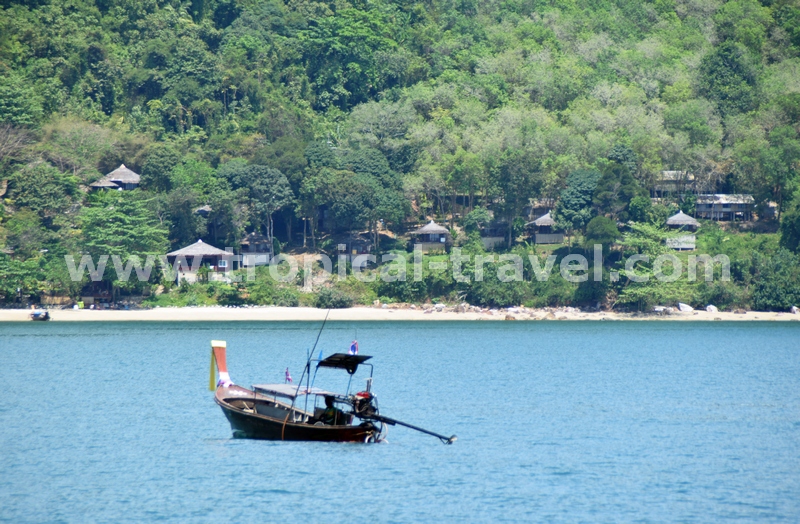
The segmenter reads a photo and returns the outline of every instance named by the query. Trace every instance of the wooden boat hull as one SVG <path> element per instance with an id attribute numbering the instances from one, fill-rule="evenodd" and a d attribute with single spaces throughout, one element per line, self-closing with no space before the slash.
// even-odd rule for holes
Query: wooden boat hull
<path id="1" fill-rule="evenodd" d="M 262 396 L 250 390 L 236 386 L 218 388 L 215 398 L 229 422 L 235 438 L 245 438 L 269 440 L 304 441 L 347 442 L 370 442 L 379 436 L 379 430 L 370 422 L 359 425 L 346 425 L 330 426 L 291 422 L 286 416 L 279 418 L 255 412 L 251 409 L 238 407 L 231 402 L 230 396 L 232 392 L 236 395 L 234 401 L 239 400 L 249 402 L 265 400 Z M 283 411 L 288 415 L 290 411 Z"/>

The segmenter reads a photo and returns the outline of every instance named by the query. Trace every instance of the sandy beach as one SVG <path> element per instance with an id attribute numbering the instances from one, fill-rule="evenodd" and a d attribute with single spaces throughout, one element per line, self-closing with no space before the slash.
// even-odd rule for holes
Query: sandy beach
<path id="1" fill-rule="evenodd" d="M 674 311 L 669 314 L 656 314 L 605 312 L 585 312 L 568 308 L 547 308 L 543 309 L 515 308 L 477 311 L 475 307 L 465 311 L 457 311 L 453 308 L 418 307 L 414 309 L 388 305 L 384 307 L 358 307 L 330 310 L 329 321 L 472 321 L 480 320 L 494 321 L 556 321 L 560 320 L 583 321 L 589 320 L 600 321 L 800 321 L 800 315 L 780 312 L 749 312 L 743 313 L 695 311 L 685 312 Z M 51 310 L 52 321 L 87 321 L 319 321 L 324 319 L 327 310 L 304 307 L 187 307 L 128 310 L 87 310 L 57 309 Z M 0 322 L 29 321 L 30 310 L 20 309 L 0 309 Z"/>

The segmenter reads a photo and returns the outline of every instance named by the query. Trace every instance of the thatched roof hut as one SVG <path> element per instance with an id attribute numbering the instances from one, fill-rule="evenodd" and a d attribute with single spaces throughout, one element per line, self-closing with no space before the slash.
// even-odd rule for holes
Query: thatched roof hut
<path id="1" fill-rule="evenodd" d="M 553 226 L 557 223 L 552 218 L 550 212 L 525 225 L 534 225 L 538 227 L 549 226 Z"/>
<path id="2" fill-rule="evenodd" d="M 116 184 L 104 177 L 89 185 L 92 189 L 119 189 L 120 187 Z"/>
<path id="3" fill-rule="evenodd" d="M 412 243 L 416 246 L 420 246 L 423 253 L 442 250 L 448 251 L 453 244 L 453 240 L 449 230 L 431 220 L 429 223 L 415 231 L 409 233 L 416 237 Z"/>
<path id="4" fill-rule="evenodd" d="M 449 235 L 450 233 L 448 229 L 438 224 L 437 225 L 432 219 L 429 223 L 415 231 L 409 234 L 416 235 L 435 235 L 442 234 Z"/>
<path id="5" fill-rule="evenodd" d="M 678 213 L 668 218 L 666 224 L 672 227 L 688 227 L 695 228 L 699 227 L 699 222 L 694 218 L 680 211 Z"/>
<path id="6" fill-rule="evenodd" d="M 132 171 L 123 164 L 121 164 L 118 168 L 107 174 L 106 177 L 113 182 L 128 184 L 140 184 L 140 175 Z"/>
<path id="7" fill-rule="evenodd" d="M 140 184 L 140 175 L 132 171 L 122 163 L 118 168 L 107 174 L 99 180 L 89 186 L 95 189 L 114 189 L 118 188 L 127 189 L 133 189 Z"/>

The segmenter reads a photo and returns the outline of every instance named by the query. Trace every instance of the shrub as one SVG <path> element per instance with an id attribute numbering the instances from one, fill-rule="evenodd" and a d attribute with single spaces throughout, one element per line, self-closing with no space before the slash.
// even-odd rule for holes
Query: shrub
<path id="1" fill-rule="evenodd" d="M 336 309 L 352 307 L 354 301 L 352 297 L 339 290 L 331 288 L 322 288 L 317 294 L 315 306 L 318 308 L 325 309 Z"/>

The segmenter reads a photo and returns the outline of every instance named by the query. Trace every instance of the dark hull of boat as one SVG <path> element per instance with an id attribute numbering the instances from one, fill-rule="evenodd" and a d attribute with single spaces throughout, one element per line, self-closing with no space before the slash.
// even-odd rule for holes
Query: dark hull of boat
<path id="1" fill-rule="evenodd" d="M 302 423 L 293 423 L 259 414 L 246 412 L 229 404 L 217 396 L 215 400 L 222 410 L 230 424 L 235 438 L 245 438 L 269 440 L 304 441 L 345 442 L 369 442 L 379 435 L 376 427 L 370 423 L 354 426 L 335 426 L 313 425 Z"/>

